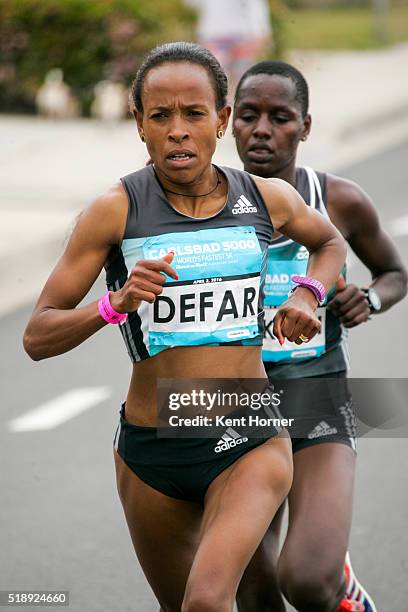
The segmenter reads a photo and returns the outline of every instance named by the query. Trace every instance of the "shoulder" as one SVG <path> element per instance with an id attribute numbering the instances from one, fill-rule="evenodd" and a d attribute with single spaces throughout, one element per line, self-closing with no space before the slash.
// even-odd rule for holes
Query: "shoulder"
<path id="1" fill-rule="evenodd" d="M 106 219 L 107 221 L 112 220 L 112 216 L 119 216 L 125 212 L 127 212 L 127 196 L 122 184 L 119 182 L 103 193 L 96 197 L 89 207 L 85 209 L 83 214 L 89 215 L 93 217 L 101 217 L 101 220 Z"/>
<path id="2" fill-rule="evenodd" d="M 294 187 L 284 180 L 277 178 L 269 178 L 267 179 L 252 175 L 250 175 L 258 188 L 268 208 L 273 210 L 283 205 L 286 206 L 299 201 L 300 200 L 300 196 Z"/>
<path id="3" fill-rule="evenodd" d="M 233 176 L 238 179 L 250 181 L 254 183 L 264 198 L 277 197 L 287 194 L 293 191 L 295 191 L 293 187 L 284 180 L 277 178 L 264 178 L 251 174 L 244 170 L 224 166 L 220 166 L 221 171 L 230 176 Z"/>
<path id="4" fill-rule="evenodd" d="M 149 163 L 149 164 L 145 166 L 122 177 L 121 182 L 125 184 L 137 182 L 154 178 L 154 172 L 153 163 Z"/>
<path id="5" fill-rule="evenodd" d="M 251 174 L 247 171 L 226 166 L 219 166 L 220 170 L 226 174 L 232 175 L 238 178 L 249 180 L 255 183 L 259 190 L 266 193 L 267 195 L 285 193 L 295 190 L 290 184 L 283 180 L 278 178 L 265 178 Z"/>
<path id="6" fill-rule="evenodd" d="M 123 235 L 127 217 L 128 207 L 128 198 L 122 185 L 119 181 L 105 192 L 95 198 L 95 199 L 79 216 L 76 231 L 84 234 L 88 234 L 90 240 L 97 238 L 107 241 L 112 244 L 116 244 L 120 242 Z"/>
<path id="7" fill-rule="evenodd" d="M 256 184 L 259 190 L 269 198 L 274 197 L 287 197 L 293 193 L 297 193 L 295 189 L 287 182 L 281 179 L 277 178 L 264 178 L 253 175 L 249 175 Z"/>
<path id="8" fill-rule="evenodd" d="M 367 193 L 356 183 L 350 180 L 327 173 L 326 191 L 327 189 L 327 206 L 329 214 L 333 221 L 339 228 L 346 237 L 364 224 L 372 224 L 377 218 L 377 212 L 371 199 Z"/>
<path id="9" fill-rule="evenodd" d="M 282 179 L 276 178 L 265 179 L 256 176 L 250 175 L 254 181 L 263 199 L 273 225 L 276 230 L 283 226 L 301 212 L 302 207 L 307 208 L 304 203 L 300 195 L 292 185 Z"/>
<path id="10" fill-rule="evenodd" d="M 327 196 L 329 204 L 337 207 L 342 206 L 351 206 L 354 204 L 363 204 L 371 201 L 366 192 L 355 182 L 332 174 L 327 174 L 326 178 Z"/>
<path id="11" fill-rule="evenodd" d="M 300 197 L 294 188 L 290 184 L 283 180 L 278 178 L 263 178 L 249 173 L 243 170 L 225 167 L 220 168 L 228 177 L 231 185 L 238 183 L 242 186 L 250 187 L 254 185 L 262 198 L 268 210 L 275 209 L 282 204 L 289 204 L 291 199 L 297 200 Z"/>

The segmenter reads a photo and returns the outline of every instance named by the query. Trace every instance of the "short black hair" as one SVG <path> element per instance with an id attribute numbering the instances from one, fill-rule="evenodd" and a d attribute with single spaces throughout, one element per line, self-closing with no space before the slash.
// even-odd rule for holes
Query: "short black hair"
<path id="1" fill-rule="evenodd" d="M 148 72 L 152 69 L 165 63 L 176 62 L 190 62 L 201 66 L 206 69 L 213 84 L 217 111 L 227 105 L 228 84 L 227 77 L 219 62 L 209 50 L 194 43 L 188 42 L 171 42 L 156 47 L 149 53 L 140 67 L 133 82 L 131 92 L 131 101 L 135 107 L 131 110 L 143 111 L 142 96 L 142 90 L 144 81 Z"/>
<path id="2" fill-rule="evenodd" d="M 235 94 L 235 104 L 238 102 L 240 91 L 246 79 L 252 76 L 263 74 L 274 76 L 277 75 L 291 79 L 295 85 L 296 89 L 296 98 L 300 104 L 303 119 L 307 115 L 309 107 L 309 90 L 307 82 L 301 73 L 293 66 L 287 63 L 280 61 L 271 61 L 262 61 L 249 68 L 242 76 L 237 86 Z"/>

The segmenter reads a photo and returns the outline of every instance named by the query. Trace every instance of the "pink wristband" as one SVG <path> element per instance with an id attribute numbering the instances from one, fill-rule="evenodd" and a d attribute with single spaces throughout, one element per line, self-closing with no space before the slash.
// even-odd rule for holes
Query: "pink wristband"
<path id="1" fill-rule="evenodd" d="M 326 296 L 326 292 L 323 284 L 319 281 L 311 277 L 305 277 L 298 275 L 292 275 L 291 280 L 298 286 L 306 288 L 310 290 L 314 295 L 319 305 L 322 306 L 324 302 Z"/>
<path id="2" fill-rule="evenodd" d="M 108 291 L 98 302 L 98 310 L 101 316 L 107 323 L 114 324 L 124 324 L 128 317 L 128 313 L 119 313 L 113 309 L 110 303 L 110 297 L 111 291 Z"/>

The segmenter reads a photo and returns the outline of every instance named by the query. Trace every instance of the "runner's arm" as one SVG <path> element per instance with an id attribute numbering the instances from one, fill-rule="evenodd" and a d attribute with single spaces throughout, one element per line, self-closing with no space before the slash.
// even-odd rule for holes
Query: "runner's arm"
<path id="1" fill-rule="evenodd" d="M 334 225 L 319 213 L 307 206 L 299 194 L 291 185 L 279 179 L 271 179 L 267 180 L 254 177 L 267 206 L 274 228 L 284 235 L 307 248 L 310 254 L 307 271 L 307 275 L 317 279 L 324 285 L 327 292 L 335 284 L 345 260 L 346 252 L 344 239 Z"/>
<path id="2" fill-rule="evenodd" d="M 327 180 L 328 206 L 331 215 L 347 240 L 355 254 L 370 271 L 373 281 L 370 286 L 376 290 L 381 300 L 381 312 L 388 310 L 392 305 L 403 299 L 407 292 L 407 272 L 401 260 L 395 245 L 389 236 L 382 228 L 378 214 L 370 198 L 359 186 L 352 182 L 341 178 L 329 175 Z M 346 288 L 337 294 L 330 303 L 330 308 L 348 327 L 360 322 L 358 318 L 358 307 L 367 306 L 364 293 L 356 285 L 348 284 Z"/>
<path id="3" fill-rule="evenodd" d="M 307 271 L 307 275 L 311 276 L 322 283 L 327 291 L 334 285 L 343 265 L 346 254 L 345 242 L 338 230 L 326 219 L 322 215 L 308 207 L 295 189 L 287 183 L 278 179 L 273 179 L 268 181 L 254 177 L 269 212 L 274 228 L 289 238 L 303 245 L 308 249 L 310 254 Z M 273 332 L 282 346 L 285 336 L 289 340 L 298 344 L 312 339 L 321 329 L 321 324 L 314 313 L 318 305 L 318 300 L 310 290 L 306 288 L 299 287 L 288 298 L 285 303 L 280 306 L 274 318 Z"/>
<path id="4" fill-rule="evenodd" d="M 84 298 L 94 283 L 103 267 L 112 246 L 120 243 L 126 222 L 127 206 L 127 198 L 121 186 L 116 186 L 106 194 L 100 197 L 86 210 L 81 214 L 64 253 L 51 274 L 43 289 L 24 334 L 24 348 L 33 360 L 38 360 L 61 354 L 77 346 L 107 324 L 98 313 L 97 301 L 76 309 L 78 303 Z"/>

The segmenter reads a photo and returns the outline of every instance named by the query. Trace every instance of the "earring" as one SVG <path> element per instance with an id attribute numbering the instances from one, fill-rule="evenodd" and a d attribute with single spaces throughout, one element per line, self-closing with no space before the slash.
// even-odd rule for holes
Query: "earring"
<path id="1" fill-rule="evenodd" d="M 140 134 L 141 141 L 144 143 L 145 142 L 145 138 L 144 134 Z"/>
<path id="2" fill-rule="evenodd" d="M 304 135 L 301 139 L 302 141 L 306 141 L 307 139 L 307 135 Z"/>
<path id="3" fill-rule="evenodd" d="M 219 129 L 217 132 L 217 138 L 220 139 L 222 138 L 224 134 L 223 130 Z"/>

